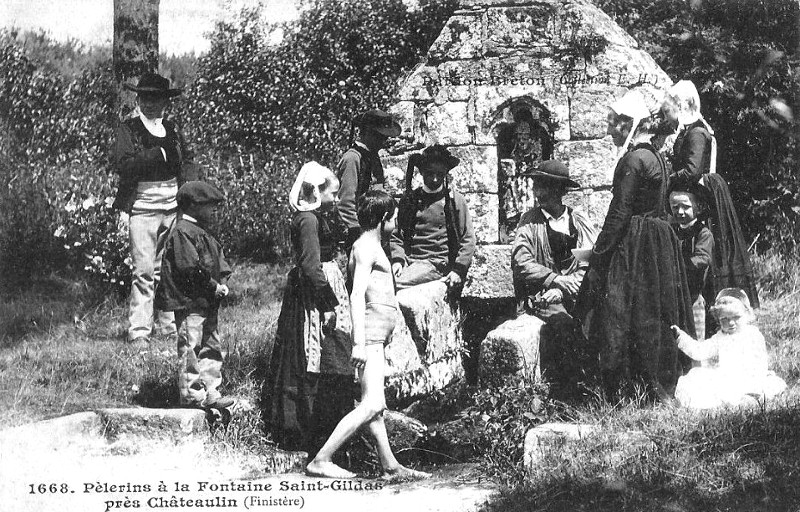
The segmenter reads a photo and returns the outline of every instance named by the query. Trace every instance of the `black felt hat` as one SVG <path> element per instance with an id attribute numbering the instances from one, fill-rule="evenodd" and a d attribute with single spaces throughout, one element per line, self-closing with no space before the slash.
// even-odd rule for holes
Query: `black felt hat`
<path id="1" fill-rule="evenodd" d="M 181 186 L 177 193 L 176 200 L 179 206 L 184 206 L 188 204 L 193 204 L 216 203 L 224 201 L 224 195 L 219 189 L 207 182 L 203 181 L 188 181 Z"/>
<path id="2" fill-rule="evenodd" d="M 144 73 L 140 78 L 138 84 L 134 86 L 126 83 L 122 84 L 124 88 L 135 92 L 141 95 L 149 95 L 167 97 L 173 97 L 181 94 L 181 89 L 169 88 L 170 80 L 156 73 Z"/>
<path id="3" fill-rule="evenodd" d="M 448 171 L 459 165 L 460 159 L 451 154 L 449 150 L 446 147 L 439 144 L 434 144 L 434 145 L 426 147 L 421 154 L 417 154 L 413 163 L 420 169 L 428 165 L 439 163 L 443 164 Z"/>
<path id="4" fill-rule="evenodd" d="M 354 121 L 355 125 L 363 129 L 368 129 L 379 133 L 387 137 L 395 137 L 399 136 L 401 132 L 401 128 L 400 124 L 396 122 L 390 114 L 381 110 L 373 109 L 365 112 L 357 117 Z"/>
<path id="5" fill-rule="evenodd" d="M 555 183 L 560 183 L 572 188 L 580 188 L 580 185 L 575 181 L 570 179 L 568 166 L 557 160 L 545 160 L 536 169 L 526 172 L 520 174 L 523 176 L 528 176 L 533 178 L 550 180 Z"/>

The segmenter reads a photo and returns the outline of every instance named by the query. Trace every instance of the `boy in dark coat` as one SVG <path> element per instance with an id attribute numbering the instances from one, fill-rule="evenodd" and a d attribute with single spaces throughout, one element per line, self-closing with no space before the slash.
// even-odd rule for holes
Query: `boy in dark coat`
<path id="1" fill-rule="evenodd" d="M 213 225 L 218 205 L 224 200 L 222 193 L 212 185 L 199 181 L 192 181 L 182 185 L 176 196 L 179 212 L 178 220 L 167 237 L 162 264 L 162 278 L 156 294 L 156 306 L 166 311 L 174 311 L 178 330 L 178 381 L 181 406 L 222 409 L 233 405 L 233 399 L 222 396 L 217 389 L 222 381 L 221 371 L 223 356 L 218 329 L 218 311 L 221 299 L 228 294 L 228 287 L 223 283 L 232 272 L 224 257 L 222 247 L 207 230 Z"/>

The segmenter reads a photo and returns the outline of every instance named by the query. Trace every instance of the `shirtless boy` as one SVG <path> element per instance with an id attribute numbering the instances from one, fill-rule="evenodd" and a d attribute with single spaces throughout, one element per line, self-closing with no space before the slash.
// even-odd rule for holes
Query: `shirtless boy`
<path id="1" fill-rule="evenodd" d="M 395 228 L 397 216 L 397 202 L 384 191 L 372 190 L 359 197 L 357 213 L 362 232 L 354 244 L 348 265 L 354 281 L 350 299 L 353 330 L 353 347 L 351 360 L 358 373 L 362 394 L 360 404 L 342 419 L 324 445 L 306 468 L 307 475 L 334 478 L 354 478 L 355 474 L 332 463 L 332 457 L 336 450 L 362 426 L 367 425 L 371 434 L 375 438 L 378 453 L 386 478 L 428 478 L 430 474 L 404 467 L 396 459 L 389 445 L 383 414 L 386 409 L 384 391 L 384 345 L 388 343 L 395 325 L 396 311 L 396 301 L 390 263 L 381 246 L 382 238 L 390 235 Z"/>

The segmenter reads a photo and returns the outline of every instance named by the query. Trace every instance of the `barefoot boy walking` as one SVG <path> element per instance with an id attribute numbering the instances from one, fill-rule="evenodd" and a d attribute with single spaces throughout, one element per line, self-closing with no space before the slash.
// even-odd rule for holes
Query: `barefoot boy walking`
<path id="1" fill-rule="evenodd" d="M 396 459 L 389 445 L 383 414 L 386 408 L 384 393 L 384 345 L 388 343 L 395 325 L 396 311 L 396 301 L 390 263 L 381 246 L 382 238 L 390 235 L 395 228 L 397 216 L 397 202 L 383 190 L 368 191 L 359 199 L 357 213 L 362 232 L 354 244 L 348 265 L 354 281 L 350 299 L 353 330 L 353 347 L 351 359 L 358 373 L 362 394 L 360 404 L 342 419 L 324 445 L 306 468 L 307 475 L 334 478 L 354 478 L 355 474 L 332 463 L 332 457 L 336 450 L 362 426 L 367 425 L 376 442 L 378 453 L 386 478 L 428 478 L 430 474 L 404 467 Z"/>

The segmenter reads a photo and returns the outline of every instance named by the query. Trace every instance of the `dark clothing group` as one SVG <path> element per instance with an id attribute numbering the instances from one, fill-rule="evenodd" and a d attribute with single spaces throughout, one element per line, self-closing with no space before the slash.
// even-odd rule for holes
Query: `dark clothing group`
<path id="1" fill-rule="evenodd" d="M 575 312 L 591 345 L 599 351 L 600 374 L 606 389 L 613 392 L 625 383 L 640 379 L 656 397 L 665 398 L 673 397 L 678 378 L 690 368 L 690 360 L 679 350 L 669 326 L 676 325 L 695 336 L 693 305 L 701 293 L 709 295 L 708 303 L 713 303 L 714 294 L 723 287 L 739 287 L 746 291 L 754 304 L 758 304 L 752 272 L 741 232 L 725 181 L 718 174 L 709 174 L 710 135 L 701 122 L 687 127 L 677 139 L 674 149 L 673 171 L 669 176 L 663 158 L 653 146 L 644 144 L 633 147 L 618 161 L 613 180 L 613 198 L 591 259 L 589 272 L 583 282 Z M 715 197 L 709 216 L 710 231 L 699 221 L 685 231 L 670 225 L 666 208 L 668 187 L 683 182 L 697 182 L 702 178 Z"/>

